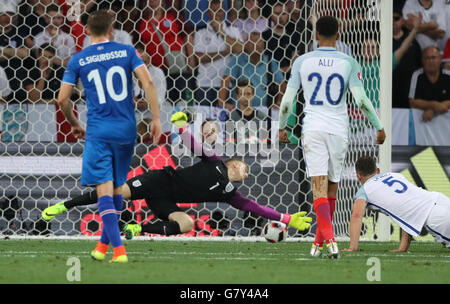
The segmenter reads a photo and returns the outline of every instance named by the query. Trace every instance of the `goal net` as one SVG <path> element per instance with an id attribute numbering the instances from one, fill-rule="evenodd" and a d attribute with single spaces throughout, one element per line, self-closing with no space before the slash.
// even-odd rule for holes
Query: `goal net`
<path id="1" fill-rule="evenodd" d="M 17 0 L 0 4 L 0 27 L 6 35 L 5 42 L 0 41 L 0 99 L 1 129 L 0 156 L 0 234 L 17 236 L 50 235 L 65 237 L 100 236 L 102 224 L 96 203 L 71 209 L 48 222 L 41 220 L 41 210 L 55 203 L 79 196 L 94 189 L 80 186 L 84 142 L 76 140 L 70 133 L 70 127 L 55 102 L 66 64 L 71 55 L 89 45 L 90 41 L 84 30 L 88 14 L 96 9 L 108 9 L 115 18 L 113 40 L 135 46 L 146 64 L 158 90 L 163 134 L 160 144 L 152 143 L 148 133 L 151 114 L 146 106 L 144 93 L 137 81 L 134 86 L 139 137 L 128 178 L 167 166 L 184 167 L 193 164 L 199 160 L 181 145 L 176 130 L 170 123 L 170 115 L 184 108 L 195 114 L 195 122 L 189 127 L 196 139 L 210 146 L 224 158 L 239 157 L 249 165 L 249 178 L 237 187 L 245 195 L 282 213 L 308 212 L 314 219 L 311 229 L 301 232 L 289 228 L 289 240 L 314 238 L 316 228 L 310 181 L 307 177 L 300 143 L 303 97 L 299 91 L 294 113 L 289 119 L 288 128 L 291 144 L 278 144 L 278 108 L 294 58 L 318 47 L 315 35 L 314 21 L 324 14 L 339 17 L 341 36 L 337 46 L 338 50 L 353 56 L 360 62 L 366 92 L 377 110 L 380 104 L 380 41 L 379 2 L 367 0 L 267 1 L 248 0 L 200 1 L 141 0 L 137 1 L 33 0 Z M 339 188 L 334 221 L 335 233 L 338 238 L 347 238 L 353 196 L 359 186 L 353 168 L 358 157 L 364 154 L 379 157 L 379 151 L 374 142 L 375 131 L 357 108 L 349 93 L 350 144 Z M 266 219 L 219 202 L 197 203 L 178 202 L 179 207 L 193 218 L 195 224 L 192 231 L 183 235 L 195 238 L 207 236 L 222 237 L 260 237 Z M 158 222 L 145 200 L 126 201 L 126 208 L 121 215 L 120 224 Z M 72 101 L 77 116 L 85 126 L 87 111 L 83 87 L 80 83 L 73 92 Z M 212 129 L 217 129 L 217 136 L 209 136 Z"/>

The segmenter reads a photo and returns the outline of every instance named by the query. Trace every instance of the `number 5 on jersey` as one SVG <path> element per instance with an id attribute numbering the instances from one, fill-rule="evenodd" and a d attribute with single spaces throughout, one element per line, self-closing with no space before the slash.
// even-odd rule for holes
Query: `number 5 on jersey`
<path id="1" fill-rule="evenodd" d="M 390 176 L 389 177 L 383 180 L 382 181 L 382 182 L 390 187 L 391 187 L 396 183 L 400 184 L 403 188 L 401 189 L 395 189 L 397 190 L 393 191 L 400 194 L 403 193 L 408 189 L 406 185 L 402 182 L 398 180 L 392 178 L 394 177 Z"/>

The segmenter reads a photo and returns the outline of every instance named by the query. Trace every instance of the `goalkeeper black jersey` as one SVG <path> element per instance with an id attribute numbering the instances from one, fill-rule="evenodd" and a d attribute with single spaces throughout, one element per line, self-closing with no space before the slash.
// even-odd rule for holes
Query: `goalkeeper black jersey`
<path id="1" fill-rule="evenodd" d="M 189 202 L 228 202 L 234 194 L 236 190 L 235 188 L 229 180 L 226 165 L 221 161 L 215 161 L 211 162 L 205 161 L 201 161 L 194 165 L 185 168 L 181 168 L 176 170 L 169 166 L 164 168 L 164 171 L 171 177 L 172 191 L 173 198 L 178 201 Z"/>

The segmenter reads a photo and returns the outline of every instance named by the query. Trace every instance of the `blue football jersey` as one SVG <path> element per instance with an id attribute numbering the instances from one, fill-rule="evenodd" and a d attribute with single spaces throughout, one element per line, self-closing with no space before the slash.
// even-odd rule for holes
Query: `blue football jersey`
<path id="1" fill-rule="evenodd" d="M 135 141 L 137 137 L 136 118 L 135 120 L 133 93 L 133 77 L 132 72 L 138 67 L 144 63 L 134 47 L 114 42 L 104 42 L 89 46 L 72 56 L 64 73 L 63 82 L 76 85 L 79 78 L 82 83 L 86 94 L 87 116 L 86 139 L 113 143 L 130 143 Z"/>

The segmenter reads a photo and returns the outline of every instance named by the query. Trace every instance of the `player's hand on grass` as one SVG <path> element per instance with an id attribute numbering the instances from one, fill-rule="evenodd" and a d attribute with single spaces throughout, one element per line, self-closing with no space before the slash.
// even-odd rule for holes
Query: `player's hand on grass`
<path id="1" fill-rule="evenodd" d="M 153 143 L 158 144 L 162 133 L 162 129 L 160 120 L 158 118 L 157 120 L 153 120 L 150 127 L 150 137 L 152 137 L 153 141 Z"/>
<path id="2" fill-rule="evenodd" d="M 280 129 L 279 132 L 279 141 L 283 143 L 290 143 L 289 137 L 287 131 L 284 129 Z"/>
<path id="3" fill-rule="evenodd" d="M 72 126 L 71 131 L 75 138 L 80 139 L 85 139 L 85 136 L 86 132 L 84 128 L 79 125 L 75 125 L 77 126 Z"/>
<path id="4" fill-rule="evenodd" d="M 377 136 L 376 143 L 377 144 L 383 144 L 386 138 L 386 135 L 384 129 L 380 129 L 382 130 L 378 130 L 376 136 Z"/>
<path id="5" fill-rule="evenodd" d="M 393 253 L 404 252 L 408 252 L 408 251 L 403 249 L 397 248 L 399 249 L 390 250 L 388 251 Z"/>
<path id="6" fill-rule="evenodd" d="M 310 217 L 306 217 L 307 212 L 303 211 L 302 211 L 291 215 L 291 218 L 288 224 L 289 226 L 301 231 L 308 229 L 310 226 L 311 221 L 312 223 L 312 218 Z"/>

